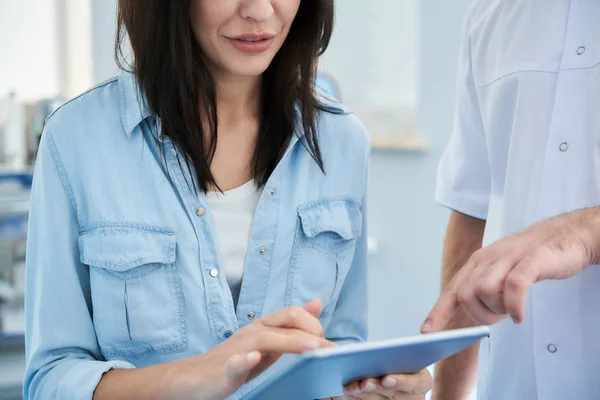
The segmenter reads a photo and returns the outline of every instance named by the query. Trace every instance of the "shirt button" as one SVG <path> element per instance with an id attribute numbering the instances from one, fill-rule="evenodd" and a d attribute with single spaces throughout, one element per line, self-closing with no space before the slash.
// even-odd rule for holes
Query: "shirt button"
<path id="1" fill-rule="evenodd" d="M 559 146 L 559 150 L 562 152 L 566 152 L 568 150 L 568 146 L 569 147 L 567 142 L 562 142 Z"/>
<path id="2" fill-rule="evenodd" d="M 270 192 L 271 196 L 275 196 L 277 194 L 277 190 L 274 188 L 270 190 Z"/>
<path id="3" fill-rule="evenodd" d="M 557 346 L 553 344 L 549 344 L 547 347 L 548 352 L 552 353 L 553 354 L 557 352 Z"/>
<path id="4" fill-rule="evenodd" d="M 171 151 L 172 154 L 175 158 L 177 155 L 177 151 L 174 147 Z"/>
<path id="5" fill-rule="evenodd" d="M 201 207 L 196 210 L 196 214 L 201 217 L 205 215 L 205 209 Z"/>
<path id="6" fill-rule="evenodd" d="M 215 268 L 214 268 L 209 271 L 209 275 L 213 278 L 215 278 L 219 275 L 219 271 Z"/>
<path id="7" fill-rule="evenodd" d="M 262 246 L 259 250 L 260 255 L 265 255 L 267 252 L 267 248 L 263 247 Z"/>
<path id="8" fill-rule="evenodd" d="M 255 318 L 255 314 L 254 312 L 250 312 L 247 314 L 247 318 L 250 320 L 253 320 Z"/>
<path id="9" fill-rule="evenodd" d="M 224 336 L 226 339 L 231 337 L 233 334 L 233 332 L 228 330 L 228 332 L 227 330 L 224 334 Z"/>
<path id="10" fill-rule="evenodd" d="M 578 55 L 582 55 L 586 51 L 586 47 L 584 46 L 582 46 L 577 49 L 577 53 Z"/>

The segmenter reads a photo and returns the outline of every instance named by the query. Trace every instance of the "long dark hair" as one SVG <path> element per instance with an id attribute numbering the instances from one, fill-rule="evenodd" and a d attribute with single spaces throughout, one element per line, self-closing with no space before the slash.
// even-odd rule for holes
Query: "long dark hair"
<path id="1" fill-rule="evenodd" d="M 123 70 L 132 69 L 152 114 L 161 119 L 161 135 L 168 136 L 185 155 L 185 163 L 188 169 L 195 170 L 198 188 L 206 192 L 210 186 L 218 187 L 210 170 L 217 143 L 217 118 L 215 84 L 204 60 L 204 56 L 194 37 L 189 19 L 189 0 L 118 0 L 118 22 L 115 52 L 117 62 Z M 328 47 L 334 23 L 334 0 L 312 0 L 301 2 L 288 36 L 277 55 L 263 75 L 260 102 L 260 125 L 252 165 L 252 173 L 259 187 L 264 185 L 283 156 L 289 142 L 300 126 L 303 130 L 305 146 L 319 167 L 324 171 L 323 162 L 317 136 L 316 123 L 319 111 L 332 111 L 319 102 L 315 93 L 315 80 L 318 58 Z M 133 65 L 127 64 L 123 51 L 126 35 L 133 50 Z"/>

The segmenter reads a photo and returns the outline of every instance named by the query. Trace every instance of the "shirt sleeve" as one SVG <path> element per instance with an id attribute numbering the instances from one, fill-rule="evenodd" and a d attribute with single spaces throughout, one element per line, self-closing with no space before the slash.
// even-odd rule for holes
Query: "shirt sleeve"
<path id="1" fill-rule="evenodd" d="M 90 399 L 103 373 L 114 368 L 134 368 L 130 363 L 118 361 L 105 361 L 99 349 L 92 319 L 89 274 L 88 269 L 80 262 L 77 242 L 79 229 L 77 218 L 75 198 L 57 149 L 50 133 L 45 131 L 38 152 L 31 195 L 27 250 L 25 310 L 26 318 L 25 336 L 26 340 L 26 359 L 27 363 L 23 391 L 24 399 Z"/>
<path id="2" fill-rule="evenodd" d="M 472 67 L 471 48 L 468 17 L 464 24 L 458 71 L 457 94 L 453 130 L 438 167 L 436 195 L 436 201 L 440 204 L 461 213 L 480 219 L 486 219 L 489 205 L 491 176 L 488 149 Z"/>

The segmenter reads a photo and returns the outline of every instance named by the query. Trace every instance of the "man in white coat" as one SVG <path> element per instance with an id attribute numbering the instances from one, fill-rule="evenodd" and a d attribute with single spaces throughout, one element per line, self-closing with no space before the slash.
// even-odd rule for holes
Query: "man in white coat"
<path id="1" fill-rule="evenodd" d="M 600 0 L 475 0 L 465 23 L 460 69 L 455 127 L 439 168 L 437 201 L 452 210 L 444 247 L 443 274 L 443 293 L 422 327 L 423 333 L 484 323 L 493 325 L 490 339 L 436 366 L 433 399 L 466 400 L 475 383 L 478 369 L 478 396 L 480 400 L 565 400 L 600 399 L 600 265 L 600 200 Z"/>

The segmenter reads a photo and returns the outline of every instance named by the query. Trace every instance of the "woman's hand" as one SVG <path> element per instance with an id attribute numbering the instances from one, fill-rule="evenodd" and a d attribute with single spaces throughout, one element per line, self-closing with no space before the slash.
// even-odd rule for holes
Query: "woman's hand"
<path id="1" fill-rule="evenodd" d="M 345 387 L 345 396 L 347 400 L 424 400 L 427 393 L 432 389 L 433 381 L 431 374 L 425 369 L 416 374 L 411 374 L 389 375 L 380 380 L 376 379 L 369 379 L 359 382 L 355 382 Z"/>
<path id="2" fill-rule="evenodd" d="M 322 311 L 321 301 L 315 300 L 302 307 L 290 307 L 264 317 L 241 329 L 224 342 L 201 355 L 172 362 L 165 377 L 165 397 L 174 399 L 221 400 L 235 392 L 241 385 L 257 376 L 273 364 L 285 353 L 301 353 L 323 347 L 331 347 L 336 345 L 324 339 L 324 332 L 318 318 Z"/>

